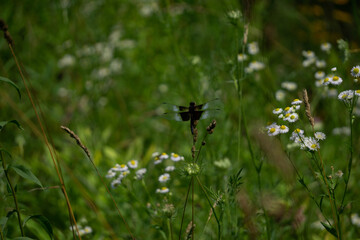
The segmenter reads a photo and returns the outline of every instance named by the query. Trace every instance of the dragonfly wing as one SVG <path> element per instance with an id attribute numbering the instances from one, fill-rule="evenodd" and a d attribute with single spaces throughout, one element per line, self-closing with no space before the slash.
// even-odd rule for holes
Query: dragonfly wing
<path id="1" fill-rule="evenodd" d="M 207 109 L 209 110 L 200 111 L 196 111 L 196 113 L 198 117 L 199 120 L 204 119 L 206 119 L 218 116 L 221 112 L 221 110 L 219 109 Z"/>
<path id="2" fill-rule="evenodd" d="M 214 109 L 219 109 L 221 105 L 222 105 L 220 99 L 218 98 L 216 98 L 207 102 L 196 106 L 195 109 L 195 110 L 199 110 Z"/>
<path id="3" fill-rule="evenodd" d="M 171 104 L 165 103 L 161 106 L 164 113 L 160 116 L 162 117 L 169 120 L 182 121 L 188 121 L 190 118 L 188 107 L 175 105 Z"/>

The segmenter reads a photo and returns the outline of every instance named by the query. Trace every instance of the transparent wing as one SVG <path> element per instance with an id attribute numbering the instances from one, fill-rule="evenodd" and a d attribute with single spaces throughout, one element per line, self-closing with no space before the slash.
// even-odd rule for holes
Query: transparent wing
<path id="1" fill-rule="evenodd" d="M 202 119 L 206 119 L 216 117 L 220 115 L 221 111 L 221 109 L 209 109 L 201 111 L 196 111 L 195 115 L 197 115 L 197 117 L 195 117 L 195 119 L 198 118 L 201 120 Z M 199 117 L 199 113 L 201 113 L 200 115 Z"/>
<path id="2" fill-rule="evenodd" d="M 219 98 L 215 98 L 215 99 L 209 101 L 202 104 L 196 106 L 196 110 L 204 110 L 211 109 L 213 110 L 220 109 L 222 105 L 222 103 Z"/>
<path id="3" fill-rule="evenodd" d="M 190 118 L 190 116 L 188 112 L 188 107 L 182 106 L 172 105 L 174 104 L 163 103 L 161 107 L 161 111 L 162 111 L 161 117 L 165 118 L 166 119 L 178 121 L 188 121 Z"/>

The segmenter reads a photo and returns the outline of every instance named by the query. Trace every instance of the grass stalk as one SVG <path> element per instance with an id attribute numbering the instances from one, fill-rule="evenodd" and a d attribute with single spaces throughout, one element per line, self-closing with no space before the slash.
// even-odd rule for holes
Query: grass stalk
<path id="1" fill-rule="evenodd" d="M 4 170 L 5 176 L 7 180 L 9 187 L 10 187 L 14 202 L 17 215 L 19 228 L 20 228 L 21 236 L 24 237 L 24 232 L 22 224 L 21 216 L 18 204 L 17 195 L 16 197 L 16 192 L 13 186 L 9 176 L 8 173 L 8 169 L 7 171 L 6 166 L 5 159 L 4 159 L 2 151 L 0 151 L 0 156 L 2 164 L 2 166 Z M 2 234 L 1 232 L 2 240 L 3 238 Z"/>
<path id="2" fill-rule="evenodd" d="M 111 198 L 117 211 L 123 222 L 124 223 L 127 230 L 133 240 L 135 240 L 135 239 L 131 231 L 116 202 L 112 194 L 104 180 L 104 179 L 100 173 L 92 159 L 90 154 L 89 151 L 85 145 L 83 145 L 79 137 L 72 131 L 68 128 L 63 126 L 61 126 L 62 129 L 67 132 L 70 136 L 71 137 L 75 139 L 78 146 L 84 151 L 90 162 L 94 168 L 99 178 L 106 189 L 107 192 Z"/>

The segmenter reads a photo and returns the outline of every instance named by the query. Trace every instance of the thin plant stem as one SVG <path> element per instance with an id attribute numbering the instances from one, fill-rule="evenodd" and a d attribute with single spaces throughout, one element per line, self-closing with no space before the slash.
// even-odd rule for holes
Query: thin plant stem
<path id="1" fill-rule="evenodd" d="M 195 215 L 194 204 L 194 179 L 193 177 L 191 181 L 192 183 L 192 240 L 194 240 L 195 232 L 194 213 Z"/>
<path id="2" fill-rule="evenodd" d="M 182 228 L 184 220 L 186 207 L 187 205 L 188 198 L 191 186 L 192 186 L 192 183 L 193 177 L 191 177 L 191 180 L 190 180 L 188 188 L 185 199 L 184 207 L 181 220 L 180 229 L 179 236 L 179 240 L 181 240 Z"/>
<path id="3" fill-rule="evenodd" d="M 0 149 L 0 157 L 2 162 L 2 166 L 4 170 L 5 176 L 10 187 L 12 195 L 14 200 L 15 208 L 17 213 L 19 228 L 20 228 L 21 236 L 24 237 L 24 232 L 22 224 L 20 211 L 19 209 L 18 202 L 15 190 L 11 182 L 10 178 L 8 174 L 8 169 L 7 171 L 6 166 L 5 159 L 4 159 L 2 151 Z"/>
<path id="4" fill-rule="evenodd" d="M 320 161 L 323 178 L 326 185 L 327 191 L 328 191 L 329 199 L 333 215 L 334 220 L 334 224 L 336 228 L 337 234 L 337 238 L 340 240 L 341 238 L 341 233 L 340 224 L 338 221 L 338 215 L 337 210 L 335 207 L 335 205 L 331 196 L 330 189 L 330 187 L 328 183 L 325 171 L 323 162 L 320 151 L 318 151 L 317 150 Z"/>
<path id="5" fill-rule="evenodd" d="M 348 166 L 348 173 L 346 177 L 344 177 L 345 183 L 345 187 L 341 202 L 340 209 L 341 213 L 345 207 L 344 204 L 344 203 L 348 188 L 348 185 L 350 178 L 352 166 L 353 154 L 353 121 L 352 117 L 354 105 L 357 99 L 354 99 L 352 104 L 349 110 L 349 116 L 350 134 L 349 138 L 350 142 L 350 148 L 349 146 L 350 151 L 350 154 Z"/>
<path id="6" fill-rule="evenodd" d="M 196 179 L 199 185 L 204 193 L 209 204 L 214 214 L 215 218 L 217 222 L 218 228 L 218 240 L 222 239 L 221 238 L 221 225 L 219 220 L 216 214 L 214 207 L 212 205 L 209 197 L 200 180 L 196 175 Z"/>
<path id="7" fill-rule="evenodd" d="M 50 144 L 42 122 L 38 113 L 36 106 L 29 88 L 26 82 L 25 77 L 23 73 L 14 51 L 11 43 L 8 43 L 9 48 L 13 57 L 15 61 L 15 63 L 19 72 L 24 85 L 25 86 L 28 97 L 32 105 L 32 107 L 34 111 L 39 125 L 46 145 L 48 149 L 55 168 L 56 170 L 57 175 L 60 182 L 62 192 L 65 198 L 67 206 L 73 222 L 74 223 L 77 234 L 80 240 L 82 239 L 80 235 L 79 231 L 73 211 L 71 205 L 70 201 L 68 197 L 64 182 L 57 163 L 56 162 L 55 157 L 52 146 L 50 146 Z M 26 81 L 30 82 L 29 80 Z"/>
<path id="8" fill-rule="evenodd" d="M 168 224 L 169 238 L 171 240 L 173 240 L 173 228 L 171 218 L 168 218 Z"/>

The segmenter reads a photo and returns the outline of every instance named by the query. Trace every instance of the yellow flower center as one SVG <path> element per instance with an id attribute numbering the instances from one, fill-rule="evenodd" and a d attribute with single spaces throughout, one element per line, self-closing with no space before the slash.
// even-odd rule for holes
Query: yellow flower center
<path id="1" fill-rule="evenodd" d="M 165 153 L 160 154 L 163 155 L 163 156 L 167 154 Z"/>
<path id="2" fill-rule="evenodd" d="M 282 130 L 286 129 L 286 127 L 287 126 L 283 125 L 280 127 Z"/>
<path id="3" fill-rule="evenodd" d="M 354 67 L 353 72 L 357 74 L 358 72 L 359 74 L 360 70 L 359 68 L 355 68 Z"/>
<path id="4" fill-rule="evenodd" d="M 271 128 L 270 131 L 270 133 L 273 133 L 277 130 L 275 128 Z"/>
<path id="5" fill-rule="evenodd" d="M 167 187 L 162 187 L 161 190 L 167 190 Z"/>
<path id="6" fill-rule="evenodd" d="M 349 95 L 345 94 L 341 97 L 344 99 L 348 97 L 347 96 Z"/>
<path id="7" fill-rule="evenodd" d="M 285 116 L 285 118 L 290 116 L 290 113 L 287 113 Z"/>
<path id="8" fill-rule="evenodd" d="M 135 160 L 131 160 L 131 163 L 130 161 L 131 165 L 135 165 L 136 164 Z"/>
<path id="9" fill-rule="evenodd" d="M 324 81 L 324 82 L 328 82 L 329 80 L 329 78 L 325 78 Z"/>
<path id="10" fill-rule="evenodd" d="M 311 147 L 313 149 L 314 149 L 318 146 L 316 144 L 312 144 Z"/>
<path id="11" fill-rule="evenodd" d="M 121 168 L 125 168 L 127 166 L 125 164 L 121 164 L 120 166 Z"/>
<path id="12" fill-rule="evenodd" d="M 174 153 L 173 156 L 173 157 L 177 158 L 179 155 Z"/>
<path id="13" fill-rule="evenodd" d="M 360 94 L 360 90 L 356 90 L 355 92 L 359 94 Z"/>
<path id="14" fill-rule="evenodd" d="M 280 108 L 276 108 L 275 111 L 280 111 Z"/>
<path id="15" fill-rule="evenodd" d="M 333 81 L 335 81 L 339 80 L 339 77 L 335 76 L 333 77 Z"/>
<path id="16" fill-rule="evenodd" d="M 296 102 L 300 100 L 299 99 L 295 99 L 292 101 Z"/>
<path id="17" fill-rule="evenodd" d="M 302 131 L 298 128 L 294 130 L 294 132 L 299 133 Z"/>
<path id="18" fill-rule="evenodd" d="M 287 107 L 286 106 L 285 111 L 287 111 L 291 108 L 289 107 Z"/>
<path id="19" fill-rule="evenodd" d="M 295 119 L 295 116 L 293 115 L 290 116 L 291 119 Z"/>

